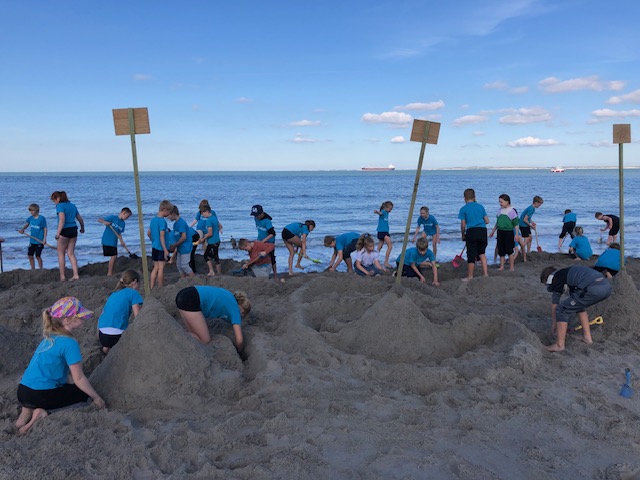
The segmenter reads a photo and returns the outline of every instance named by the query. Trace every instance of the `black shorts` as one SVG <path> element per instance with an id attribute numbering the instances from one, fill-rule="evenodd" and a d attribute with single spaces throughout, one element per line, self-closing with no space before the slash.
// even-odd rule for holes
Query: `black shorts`
<path id="1" fill-rule="evenodd" d="M 60 236 L 68 238 L 74 238 L 78 236 L 78 230 L 77 226 L 73 226 L 75 227 L 67 227 L 62 229 L 60 233 Z"/>
<path id="2" fill-rule="evenodd" d="M 485 254 L 487 243 L 487 229 L 483 227 L 474 227 L 467 230 L 465 236 L 467 251 L 467 258 L 469 263 L 474 263 L 478 260 L 480 256 Z"/>
<path id="3" fill-rule="evenodd" d="M 116 247 L 105 245 L 102 246 L 103 252 L 103 256 L 111 257 L 113 256 L 117 256 L 117 247 Z"/>
<path id="4" fill-rule="evenodd" d="M 74 384 L 66 384 L 58 388 L 43 390 L 34 390 L 22 384 L 18 385 L 17 396 L 18 401 L 23 407 L 32 408 L 41 408 L 47 410 L 54 410 L 78 403 L 86 402 L 90 396 L 81 390 Z"/>
<path id="5" fill-rule="evenodd" d="M 282 232 L 282 236 L 283 240 L 287 241 L 296 236 L 289 230 L 285 228 L 284 228 Z"/>
<path id="6" fill-rule="evenodd" d="M 411 266 L 412 265 L 405 265 L 407 264 L 403 265 L 403 270 L 401 276 L 405 276 L 409 278 L 418 277 L 418 276 Z M 421 274 L 422 274 L 422 270 L 419 266 L 417 267 Z"/>
<path id="7" fill-rule="evenodd" d="M 346 245 L 343 251 L 343 258 L 346 259 L 350 259 L 351 253 L 355 251 L 358 239 L 359 238 L 356 238 Z"/>
<path id="8" fill-rule="evenodd" d="M 595 266 L 593 268 L 598 271 L 604 273 L 608 272 L 610 274 L 613 276 L 614 276 L 620 271 L 612 269 L 611 269 L 607 267 Z"/>
<path id="9" fill-rule="evenodd" d="M 614 236 L 618 234 L 619 232 L 620 226 L 620 222 L 619 217 L 618 217 L 614 215 L 608 215 L 612 220 L 612 226 L 610 230 L 609 229 L 609 234 L 610 236 Z"/>
<path id="10" fill-rule="evenodd" d="M 514 234 L 513 230 L 503 230 L 497 229 L 497 240 L 498 256 L 503 257 L 512 255 L 514 250 L 515 244 Z"/>
<path id="11" fill-rule="evenodd" d="M 44 247 L 44 244 L 30 244 L 28 248 L 28 256 L 33 256 L 40 257 Z"/>
<path id="12" fill-rule="evenodd" d="M 382 241 L 384 241 L 386 237 L 390 237 L 389 232 L 378 232 L 377 234 L 377 238 Z"/>
<path id="13" fill-rule="evenodd" d="M 204 256 L 205 261 L 212 261 L 216 264 L 220 264 L 219 254 L 219 250 L 220 242 L 213 244 L 208 244 L 205 251 Z"/>
<path id="14" fill-rule="evenodd" d="M 101 331 L 98 332 L 100 344 L 104 347 L 111 348 L 117 344 L 120 339 L 122 334 L 114 334 L 116 335 L 102 333 Z"/>
<path id="15" fill-rule="evenodd" d="M 202 310 L 198 290 L 194 286 L 190 286 L 179 291 L 176 297 L 176 307 L 180 310 L 191 312 L 198 312 Z"/>
<path id="16" fill-rule="evenodd" d="M 570 221 L 572 222 L 567 222 L 563 224 L 563 227 L 561 232 L 559 236 L 560 239 L 564 239 L 567 234 L 569 234 L 573 239 L 575 235 L 573 232 L 575 228 L 576 224 L 576 222 Z"/>
<path id="17" fill-rule="evenodd" d="M 521 226 L 519 227 L 521 235 L 523 238 L 527 238 L 531 236 L 531 227 L 527 226 Z"/>
<path id="18" fill-rule="evenodd" d="M 159 250 L 152 248 L 152 260 L 155 261 L 166 261 L 163 250 Z"/>

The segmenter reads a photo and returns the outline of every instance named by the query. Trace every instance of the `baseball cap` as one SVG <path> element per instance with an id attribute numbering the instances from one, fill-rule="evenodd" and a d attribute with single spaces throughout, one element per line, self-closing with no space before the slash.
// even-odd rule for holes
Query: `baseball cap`
<path id="1" fill-rule="evenodd" d="M 80 318 L 88 318 L 92 316 L 93 312 L 83 307 L 79 300 L 74 297 L 64 297 L 60 299 L 52 306 L 48 310 L 52 317 L 57 318 L 70 317 L 74 316 Z"/>
<path id="2" fill-rule="evenodd" d="M 251 209 L 251 216 L 257 216 L 263 213 L 264 213 L 263 207 L 260 205 L 254 205 Z"/>

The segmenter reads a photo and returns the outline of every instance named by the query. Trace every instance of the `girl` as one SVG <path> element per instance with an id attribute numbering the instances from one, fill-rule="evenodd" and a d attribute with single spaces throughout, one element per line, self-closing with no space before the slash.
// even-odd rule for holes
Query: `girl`
<path id="1" fill-rule="evenodd" d="M 421 267 L 426 266 L 431 266 L 433 274 L 432 286 L 439 286 L 437 270 L 437 265 L 432 251 L 428 249 L 428 240 L 423 237 L 417 240 L 416 247 L 408 248 L 405 253 L 405 258 L 401 276 L 412 277 L 418 277 L 421 283 L 426 283 L 426 279 L 422 273 Z M 400 264 L 400 256 L 398 256 L 395 263 Z"/>
<path id="2" fill-rule="evenodd" d="M 392 248 L 391 238 L 389 234 L 389 224 L 388 217 L 393 208 L 393 204 L 391 201 L 387 201 L 381 204 L 380 210 L 374 210 L 374 213 L 378 215 L 379 217 L 378 221 L 377 234 L 379 241 L 377 250 L 380 252 L 384 243 L 387 246 L 384 265 L 386 268 L 390 268 L 389 259 Z"/>
<path id="3" fill-rule="evenodd" d="M 126 270 L 122 275 L 115 289 L 108 299 L 98 320 L 98 334 L 103 353 L 107 354 L 112 347 L 118 343 L 123 332 L 127 329 L 130 315 L 133 311 L 134 319 L 139 313 L 143 300 L 137 290 L 139 285 L 140 277 L 139 273 L 134 270 Z"/>
<path id="4" fill-rule="evenodd" d="M 497 214 L 497 219 L 493 229 L 488 237 L 492 237 L 497 229 L 497 249 L 500 260 L 500 265 L 499 270 L 504 270 L 505 262 L 505 256 L 509 256 L 509 263 L 510 271 L 514 271 L 514 265 L 517 254 L 515 250 L 515 234 L 516 236 L 519 223 L 519 218 L 517 212 L 510 204 L 510 197 L 506 194 L 501 194 L 499 198 L 500 209 Z"/>
<path id="5" fill-rule="evenodd" d="M 354 256 L 355 262 L 355 270 L 358 275 L 365 276 L 374 276 L 381 275 L 386 271 L 379 261 L 379 254 L 375 249 L 375 243 L 372 237 L 368 233 L 359 237 L 356 247 L 356 252 Z"/>
<path id="6" fill-rule="evenodd" d="M 593 252 L 589 242 L 588 238 L 583 235 L 583 227 L 577 226 L 574 231 L 576 236 L 574 237 L 569 246 L 569 253 L 574 259 L 579 260 L 577 259 L 588 260 L 593 254 Z"/>
<path id="7" fill-rule="evenodd" d="M 245 360 L 243 335 L 241 328 L 241 318 L 247 315 L 251 309 L 251 305 L 245 293 L 240 291 L 233 293 L 223 288 L 208 286 L 192 286 L 181 290 L 176 297 L 176 305 L 188 333 L 202 343 L 207 344 L 211 342 L 211 338 L 206 320 L 208 318 L 222 318 L 230 321 L 233 329 L 236 349 L 242 360 Z"/>
<path id="8" fill-rule="evenodd" d="M 316 225 L 313 220 L 307 220 L 303 223 L 299 223 L 297 222 L 289 224 L 282 229 L 282 237 L 289 252 L 288 267 L 289 271 L 289 275 L 293 275 L 293 259 L 296 251 L 299 247 L 300 251 L 296 265 L 296 268 L 302 269 L 301 262 L 302 257 L 308 258 L 306 251 L 307 250 L 306 241 L 308 234 L 313 231 Z"/>
<path id="9" fill-rule="evenodd" d="M 17 397 L 22 409 L 15 425 L 21 435 L 26 433 L 36 421 L 47 416 L 48 411 L 87 401 L 90 396 L 97 408 L 105 408 L 105 402 L 94 390 L 82 369 L 82 357 L 79 345 L 72 335 L 73 330 L 81 327 L 83 319 L 91 317 L 93 313 L 83 307 L 76 297 L 64 297 L 43 312 L 43 332 L 44 338 L 36 350 L 22 378 L 17 391 Z M 69 372 L 73 379 L 73 383 L 67 383 Z"/>
<path id="10" fill-rule="evenodd" d="M 72 280 L 79 279 L 77 260 L 75 254 L 75 248 L 78 232 L 76 218 L 80 224 L 80 233 L 84 233 L 84 221 L 74 204 L 69 201 L 65 191 L 54 191 L 50 197 L 56 206 L 56 210 L 58 217 L 58 227 L 55 237 L 58 242 L 57 247 L 59 265 L 60 281 L 66 281 L 65 272 L 65 252 L 69 259 L 73 273 Z"/>

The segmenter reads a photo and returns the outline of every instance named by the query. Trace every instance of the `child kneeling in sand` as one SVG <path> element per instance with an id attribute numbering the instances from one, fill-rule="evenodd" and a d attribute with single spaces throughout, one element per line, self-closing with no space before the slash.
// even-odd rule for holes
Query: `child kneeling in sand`
<path id="1" fill-rule="evenodd" d="M 425 237 L 417 239 L 416 247 L 408 248 L 405 253 L 405 259 L 401 276 L 412 277 L 418 277 L 421 283 L 426 283 L 426 279 L 422 273 L 421 267 L 431 266 L 433 273 L 433 286 L 439 286 L 437 268 L 434 254 L 428 247 L 428 241 Z M 396 262 L 399 266 L 401 256 L 397 256 Z"/>
<path id="2" fill-rule="evenodd" d="M 588 239 L 584 234 L 583 227 L 577 226 L 574 231 L 575 231 L 575 236 L 572 240 L 569 246 L 569 254 L 575 259 L 589 260 L 593 253 L 590 243 Z"/>
<path id="3" fill-rule="evenodd" d="M 93 313 L 83 307 L 76 297 L 64 297 L 43 312 L 43 339 L 37 348 L 22 378 L 17 391 L 17 397 L 22 409 L 15 425 L 21 435 L 26 433 L 37 420 L 45 417 L 53 410 L 84 402 L 91 398 L 97 408 L 105 408 L 105 402 L 96 392 L 82 370 L 82 357 L 79 345 L 72 335 L 73 330 L 80 328 L 84 319 L 92 317 Z M 67 383 L 69 373 L 73 379 L 73 383 Z"/>
<path id="4" fill-rule="evenodd" d="M 365 276 L 375 276 L 384 274 L 386 271 L 379 261 L 379 253 L 375 249 L 375 243 L 372 237 L 367 233 L 359 237 L 356 244 L 356 251 L 354 255 L 355 263 L 355 271 L 358 275 Z"/>

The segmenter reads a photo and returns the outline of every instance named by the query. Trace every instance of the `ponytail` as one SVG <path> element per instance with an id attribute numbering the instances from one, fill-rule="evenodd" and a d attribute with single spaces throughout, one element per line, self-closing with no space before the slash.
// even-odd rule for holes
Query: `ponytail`
<path id="1" fill-rule="evenodd" d="M 42 314 L 43 328 L 43 336 L 49 340 L 52 334 L 68 336 L 70 337 L 72 336 L 69 331 L 64 328 L 61 322 L 66 317 L 56 318 L 51 315 L 50 309 L 45 309 Z"/>
<path id="2" fill-rule="evenodd" d="M 140 282 L 140 274 L 134 270 L 130 269 L 123 272 L 123 273 L 114 290 L 114 292 L 121 290 L 130 286 L 133 281 L 137 281 Z"/>
<path id="3" fill-rule="evenodd" d="M 251 308 L 251 304 L 248 298 L 246 293 L 242 291 L 237 291 L 233 293 L 233 294 L 240 308 L 247 314 L 250 312 Z"/>

